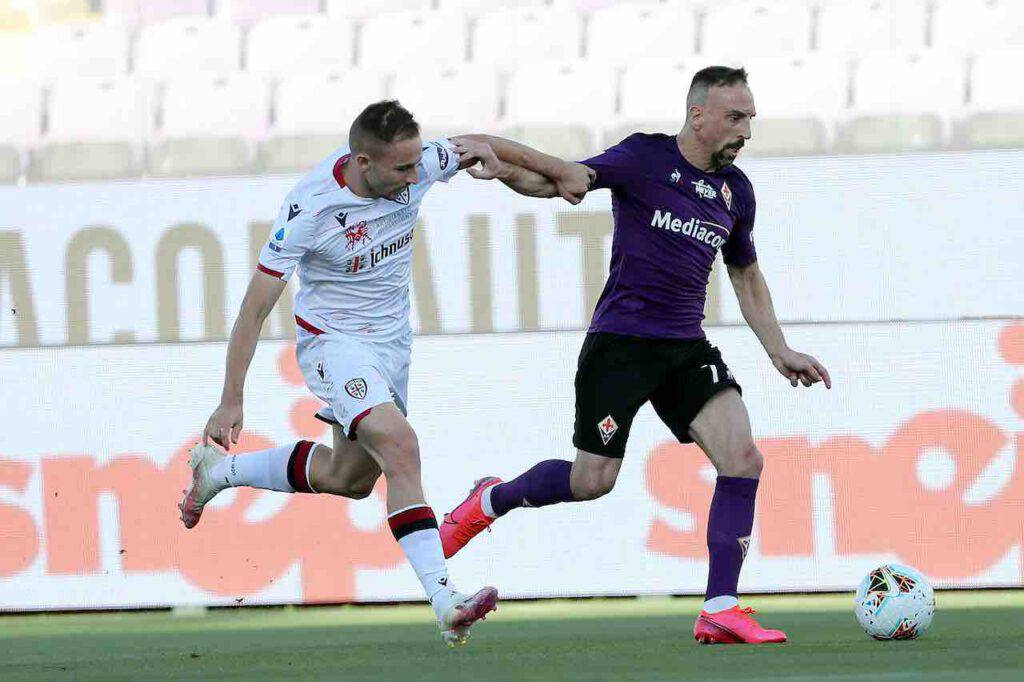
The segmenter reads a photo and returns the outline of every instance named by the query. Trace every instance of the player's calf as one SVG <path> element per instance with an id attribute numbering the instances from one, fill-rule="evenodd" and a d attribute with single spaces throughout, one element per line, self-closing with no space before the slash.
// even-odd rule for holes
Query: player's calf
<path id="1" fill-rule="evenodd" d="M 310 465 L 310 486 L 318 492 L 346 497 L 352 499 L 363 499 L 372 494 L 375 484 L 381 474 L 381 469 L 365 450 L 357 446 L 339 450 L 319 446 Z"/>
<path id="2" fill-rule="evenodd" d="M 575 463 L 564 460 L 545 460 L 535 465 L 515 479 L 505 482 L 493 476 L 478 480 L 464 501 L 444 517 L 440 532 L 446 558 L 453 556 L 490 525 L 497 518 L 516 508 L 526 507 L 535 508 L 566 502 L 594 499 L 608 493 L 613 487 L 621 461 L 580 452 Z"/>

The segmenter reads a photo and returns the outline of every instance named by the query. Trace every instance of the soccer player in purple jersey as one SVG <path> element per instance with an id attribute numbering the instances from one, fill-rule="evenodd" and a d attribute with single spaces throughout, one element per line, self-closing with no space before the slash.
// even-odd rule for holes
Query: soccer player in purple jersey
<path id="1" fill-rule="evenodd" d="M 709 513 L 707 540 L 710 559 L 706 598 L 693 633 L 699 643 L 785 642 L 784 632 L 762 628 L 738 600 L 738 579 L 750 539 L 763 457 L 755 444 L 740 388 L 716 347 L 707 342 L 701 326 L 707 285 L 715 256 L 720 249 L 744 317 L 778 371 L 795 387 L 822 382 L 831 389 L 829 373 L 815 358 L 789 348 L 777 320 L 768 288 L 758 266 L 752 235 L 755 212 L 754 192 L 746 175 L 732 164 L 750 134 L 755 110 L 745 70 L 713 66 L 696 73 L 688 93 L 686 121 L 679 135 L 635 134 L 583 163 L 597 174 L 590 189 L 611 189 L 615 225 L 609 275 L 581 351 L 576 376 L 575 462 L 547 459 L 507 483 L 491 476 L 478 481 L 467 499 L 446 516 L 440 532 L 446 556 L 453 556 L 476 535 L 513 509 L 595 499 L 611 491 L 620 469 L 631 424 L 639 408 L 648 401 L 680 442 L 697 442 L 719 474 Z M 556 188 L 541 176 L 511 165 L 491 174 L 515 189 L 537 196 L 557 196 Z M 504 150 L 497 155 L 505 159 L 515 158 Z"/>

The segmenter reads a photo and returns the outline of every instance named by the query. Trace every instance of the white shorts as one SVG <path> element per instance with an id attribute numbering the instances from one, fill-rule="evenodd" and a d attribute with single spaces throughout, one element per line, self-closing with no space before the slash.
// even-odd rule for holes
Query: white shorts
<path id="1" fill-rule="evenodd" d="M 314 395 L 326 403 L 316 414 L 317 419 L 333 424 L 339 424 L 350 439 L 355 440 L 357 424 L 376 406 L 392 401 L 406 415 L 411 347 L 411 336 L 393 341 L 379 342 L 336 333 L 314 334 L 299 329 L 296 350 L 297 359 L 307 385 Z"/>

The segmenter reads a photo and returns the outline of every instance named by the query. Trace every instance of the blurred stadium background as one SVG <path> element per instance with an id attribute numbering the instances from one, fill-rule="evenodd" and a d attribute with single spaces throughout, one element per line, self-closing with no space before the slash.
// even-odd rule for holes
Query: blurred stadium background
<path id="1" fill-rule="evenodd" d="M 0 6 L 0 91 L 5 104 L 0 121 L 0 182 L 16 182 L 302 171 L 344 137 L 345 124 L 368 100 L 397 95 L 417 113 L 427 131 L 448 133 L 466 127 L 502 132 L 569 157 L 583 157 L 638 128 L 675 129 L 683 94 L 695 67 L 710 63 L 749 64 L 761 111 L 756 134 L 744 155 L 779 156 L 1019 147 L 1024 141 L 1024 88 L 1017 71 L 1024 58 L 1024 17 L 1019 3 L 1002 0 L 783 0 L 779 2 L 679 0 L 637 2 L 600 0 L 5 0 Z"/>
<path id="2" fill-rule="evenodd" d="M 708 332 L 744 385 L 758 443 L 770 459 L 742 589 L 762 592 L 851 590 L 865 571 L 888 559 L 916 565 L 942 587 L 1020 587 L 1024 581 L 1024 276 L 1021 197 L 1024 181 L 1024 3 L 1005 0 L 675 0 L 641 2 L 581 0 L 0 0 L 0 384 L 4 395 L 0 453 L 0 611 L 416 600 L 420 589 L 385 527 L 380 494 L 361 501 L 238 491 L 222 495 L 196 531 L 184 533 L 174 508 L 187 475 L 184 457 L 219 397 L 226 336 L 279 203 L 300 174 L 345 139 L 350 120 L 370 101 L 396 96 L 416 114 L 428 137 L 482 131 L 510 136 L 567 158 L 583 158 L 635 130 L 676 132 L 683 122 L 685 91 L 695 70 L 712 63 L 746 65 L 759 114 L 739 162 L 758 191 L 758 251 L 791 345 L 819 356 L 833 372 L 835 390 L 793 391 L 770 367 L 740 315 L 722 270 L 715 268 L 707 310 Z M 425 486 L 436 510 L 449 508 L 481 474 L 509 475 L 540 458 L 571 456 L 572 376 L 578 346 L 606 273 L 611 224 L 607 192 L 592 193 L 581 206 L 521 198 L 501 187 L 461 177 L 428 195 L 414 247 L 414 355 L 411 418 L 423 441 Z M 491 583 L 518 597 L 700 594 L 706 573 L 703 523 L 714 476 L 692 446 L 680 447 L 646 408 L 635 425 L 621 481 L 613 495 L 593 503 L 511 518 L 452 563 L 459 584 Z M 282 300 L 253 362 L 247 391 L 245 447 L 328 436 L 294 363 L 290 301 Z"/>

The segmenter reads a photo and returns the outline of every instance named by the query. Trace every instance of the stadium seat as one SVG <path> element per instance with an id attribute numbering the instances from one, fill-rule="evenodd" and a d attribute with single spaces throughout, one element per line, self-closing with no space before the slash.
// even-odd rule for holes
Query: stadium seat
<path id="1" fill-rule="evenodd" d="M 4 102 L 0 109 L 0 143 L 8 144 L 19 147 L 24 147 L 34 143 L 40 133 L 42 119 L 41 108 L 42 96 L 41 89 L 25 82 L 5 77 L 0 82 L 0 101 Z"/>
<path id="2" fill-rule="evenodd" d="M 163 119 L 160 135 L 150 146 L 150 173 L 157 176 L 218 175 L 251 171 L 249 140 L 261 137 L 265 133 L 269 107 L 266 84 L 262 79 L 248 74 L 237 74 L 229 76 L 203 76 L 182 77 L 168 81 L 164 90 L 162 107 Z"/>
<path id="3" fill-rule="evenodd" d="M 941 52 L 899 53 L 883 52 L 866 55 L 856 67 L 853 83 L 853 116 L 840 130 L 837 148 L 841 152 L 862 153 L 902 152 L 940 148 L 945 144 L 946 130 L 945 121 L 963 110 L 966 72 L 963 60 L 954 54 Z"/>
<path id="4" fill-rule="evenodd" d="M 32 34 L 25 32 L 0 33 L 0 80 L 9 80 L 30 78 L 36 78 L 36 66 L 32 59 Z"/>
<path id="5" fill-rule="evenodd" d="M 466 19 L 462 16 L 438 12 L 403 12 L 373 16 L 366 19 L 361 31 L 358 64 L 362 68 L 381 70 L 414 68 L 421 64 L 433 68 L 458 64 L 465 60 L 467 41 Z"/>
<path id="6" fill-rule="evenodd" d="M 551 0 L 552 5 L 558 7 L 565 7 L 581 12 L 588 13 L 620 5 L 635 4 L 650 4 L 661 0 Z"/>
<path id="7" fill-rule="evenodd" d="M 29 181 L 62 180 L 94 180 L 138 176 L 141 172 L 141 146 L 152 125 L 152 87 L 150 83 L 131 78 L 78 78 L 70 77 L 56 82 L 50 92 L 48 108 L 48 129 L 42 144 L 31 153 L 28 174 Z"/>
<path id="8" fill-rule="evenodd" d="M 21 175 L 21 155 L 17 148 L 11 145 L 0 143 L 0 183 L 6 184 L 15 183 Z"/>
<path id="9" fill-rule="evenodd" d="M 339 145 L 346 141 L 351 123 L 367 104 L 385 98 L 384 80 L 379 73 L 347 69 L 335 73 L 324 75 L 302 75 L 283 80 L 275 90 L 275 116 L 269 139 L 260 145 L 259 167 L 266 172 L 287 172 L 307 170 Z M 310 101 L 316 101 L 318 106 L 309 106 Z"/>
<path id="10" fill-rule="evenodd" d="M 96 0 L 35 0 L 28 2 L 22 0 L 14 4 L 28 7 L 31 20 L 37 26 L 44 26 L 68 22 L 77 22 L 95 19 Z"/>
<path id="11" fill-rule="evenodd" d="M 46 81 L 71 76 L 96 77 L 114 77 L 126 73 L 129 48 L 129 37 L 127 29 L 122 26 L 97 24 L 83 24 L 79 23 L 46 27 L 36 33 L 32 48 L 32 58 L 36 66 L 36 73 Z"/>
<path id="12" fill-rule="evenodd" d="M 421 125 L 424 139 L 429 139 L 471 132 L 488 131 L 494 129 L 499 116 L 500 94 L 498 74 L 490 67 L 478 65 L 464 65 L 454 68 L 420 73 L 412 72 L 398 72 L 392 85 L 391 94 L 409 108 Z"/>
<path id="13" fill-rule="evenodd" d="M 606 130 L 603 142 L 605 147 L 615 144 L 633 131 L 677 133 L 684 123 L 686 114 L 685 100 L 687 91 L 695 70 L 687 64 L 658 61 L 650 62 L 637 61 L 627 66 L 622 75 L 618 122 Z"/>
<path id="14" fill-rule="evenodd" d="M 1010 47 L 1024 47 L 1024 4 L 1017 0 L 939 0 L 934 9 L 932 31 L 932 45 L 937 48 L 972 52 Z"/>
<path id="15" fill-rule="evenodd" d="M 553 10 L 549 8 L 525 8 L 487 13 L 477 19 L 474 35 L 472 61 L 476 63 L 507 68 L 530 62 L 574 60 L 580 55 L 582 21 L 578 14 L 570 10 Z"/>
<path id="16" fill-rule="evenodd" d="M 327 0 L 326 7 L 328 15 L 338 17 L 367 17 L 382 13 L 424 11 L 433 9 L 434 0 Z"/>
<path id="17" fill-rule="evenodd" d="M 220 17 L 244 26 L 250 25 L 257 21 L 278 15 L 299 14 L 315 14 L 320 12 L 321 0 L 218 0 L 216 7 L 216 16 Z"/>
<path id="18" fill-rule="evenodd" d="M 778 0 L 774 3 L 750 2 L 713 4 L 708 6 L 704 20 L 703 29 L 698 38 L 700 55 L 737 57 L 758 56 L 804 52 L 809 49 L 812 30 L 812 16 L 809 4 L 798 0 Z"/>
<path id="19" fill-rule="evenodd" d="M 532 7 L 543 7 L 549 5 L 548 0 L 437 0 L 437 8 L 442 11 L 460 12 L 472 16 L 479 16 L 489 12 Z"/>
<path id="20" fill-rule="evenodd" d="M 348 20 L 317 15 L 286 15 L 264 19 L 252 26 L 248 38 L 246 68 L 251 72 L 278 78 L 308 71 L 312 64 L 317 71 L 327 71 L 349 68 L 353 60 L 353 26 Z"/>
<path id="21" fill-rule="evenodd" d="M 927 27 L 927 5 L 925 0 L 832 0 L 822 4 L 818 18 L 816 48 L 821 52 L 853 55 L 863 52 L 866 46 L 880 50 L 918 50 L 925 47 Z"/>
<path id="22" fill-rule="evenodd" d="M 0 99 L 4 104 L 0 109 L 0 182 L 8 183 L 16 181 L 21 174 L 21 151 L 35 142 L 39 135 L 41 123 L 41 89 L 30 86 L 20 80 L 0 80 Z"/>
<path id="23" fill-rule="evenodd" d="M 696 38 L 696 14 L 687 8 L 650 2 L 642 4 L 627 4 L 609 7 L 592 14 L 587 25 L 586 52 L 587 59 L 616 64 L 625 64 L 640 59 L 662 59 L 674 61 L 692 54 L 695 50 Z"/>
<path id="24" fill-rule="evenodd" d="M 748 80 L 754 99 L 757 114 L 752 126 L 752 137 L 744 151 L 744 155 L 775 156 L 788 156 L 824 153 L 830 145 L 830 125 L 843 114 L 847 107 L 849 80 L 848 64 L 844 57 L 807 54 L 800 57 L 758 59 L 750 68 Z"/>
<path id="25" fill-rule="evenodd" d="M 583 158 L 597 150 L 598 144 L 594 134 L 594 128 L 613 117 L 615 105 L 615 91 L 613 73 L 607 67 L 581 62 L 559 62 L 528 65 L 514 71 L 509 79 L 504 135 L 564 158 Z M 574 124 L 566 121 L 580 121 Z"/>
<path id="26" fill-rule="evenodd" d="M 203 18 L 182 17 L 155 24 L 143 26 L 139 34 L 136 50 L 135 71 L 141 75 L 153 78 L 167 78 L 179 75 L 231 73 L 239 68 L 241 39 L 240 29 L 228 22 Z"/>
<path id="27" fill-rule="evenodd" d="M 0 31 L 5 32 L 14 32 L 31 30 L 31 20 L 25 6 L 12 6 L 9 0 L 0 0 Z"/>
<path id="28" fill-rule="evenodd" d="M 115 22 L 133 26 L 141 23 L 145 24 L 159 22 L 176 17 L 189 16 L 194 18 L 207 16 L 209 11 L 209 0 L 103 0 L 102 7 L 104 17 Z"/>
<path id="29" fill-rule="evenodd" d="M 972 81 L 970 109 L 973 113 L 959 125 L 956 135 L 956 146 L 964 148 L 1024 148 L 1024 82 L 1020 79 L 1019 65 L 1024 63 L 1024 49 L 990 51 L 979 54 L 972 68 Z"/>

